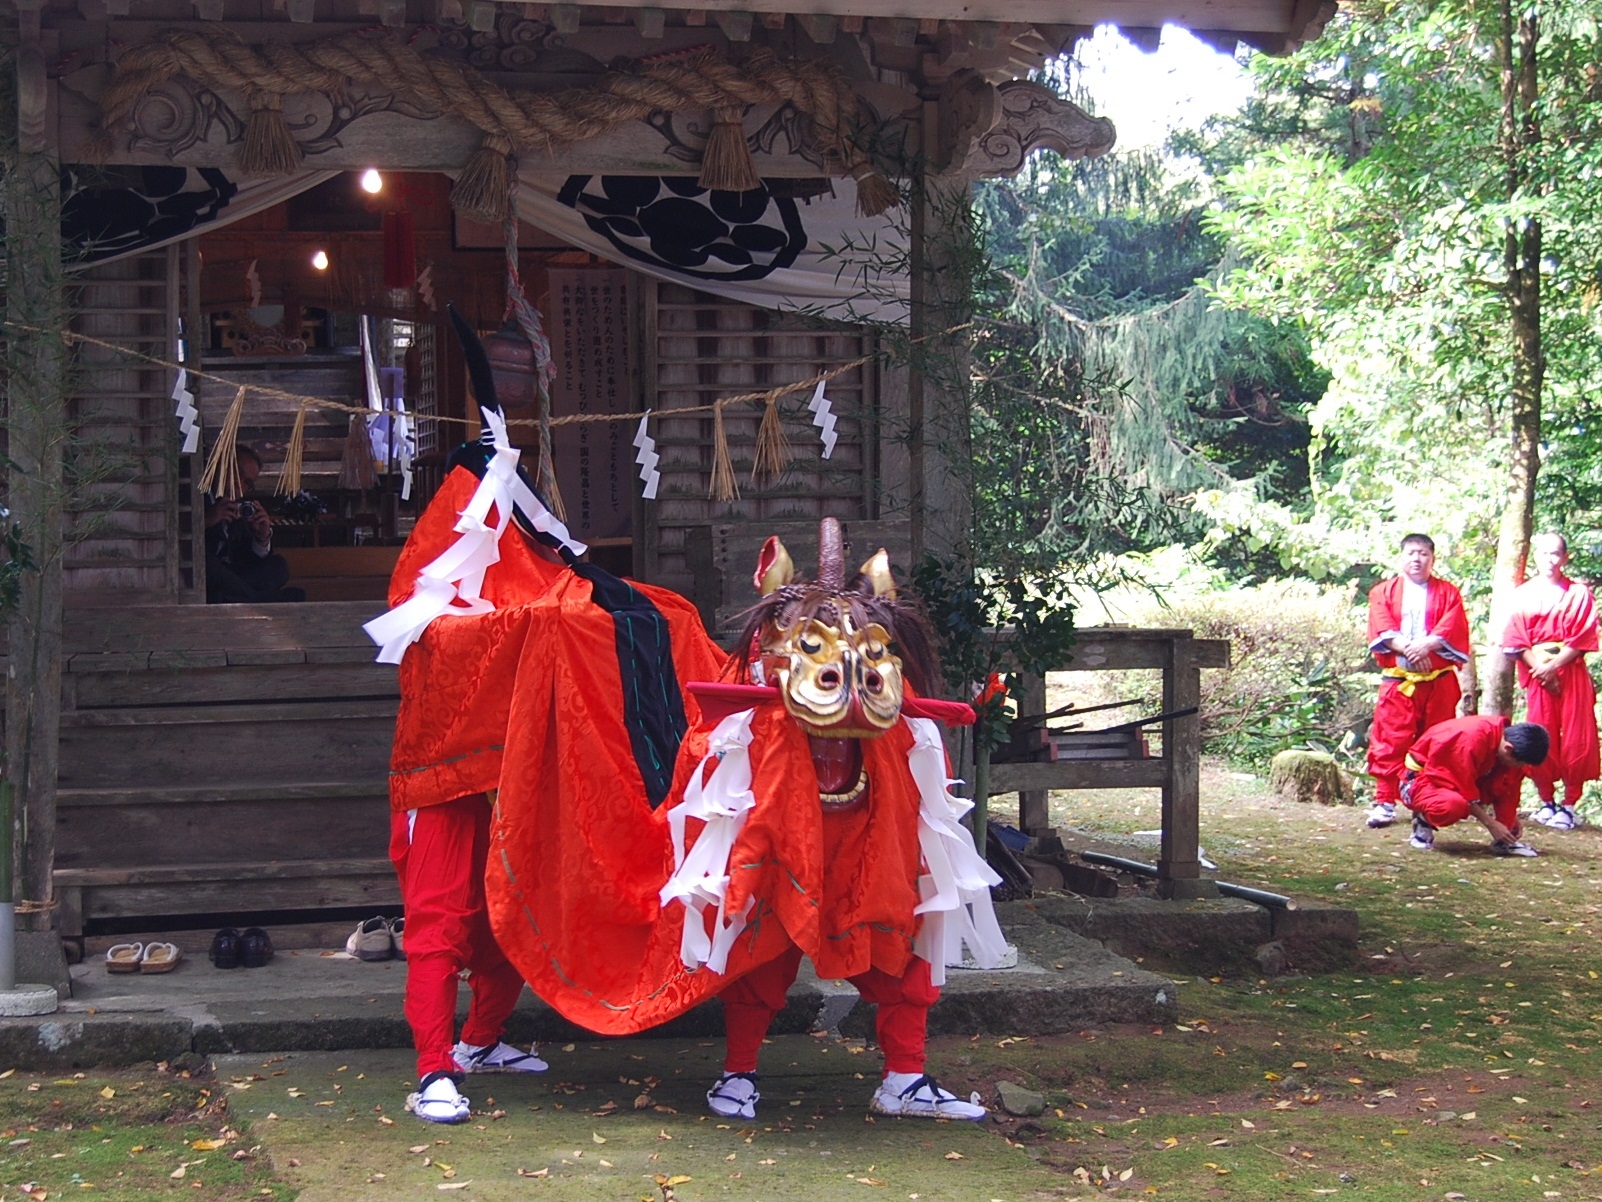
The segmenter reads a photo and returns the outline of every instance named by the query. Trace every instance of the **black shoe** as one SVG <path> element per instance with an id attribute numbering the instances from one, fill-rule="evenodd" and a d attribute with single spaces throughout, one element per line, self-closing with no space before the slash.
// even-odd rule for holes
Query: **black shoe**
<path id="1" fill-rule="evenodd" d="M 237 929 L 230 927 L 219 930 L 214 937 L 209 954 L 211 960 L 217 969 L 232 969 L 242 967 L 242 946 L 240 933 Z"/>
<path id="2" fill-rule="evenodd" d="M 243 963 L 245 968 L 257 968 L 265 966 L 273 957 L 274 953 L 270 938 L 263 928 L 253 927 L 245 930 L 240 937 Z"/>

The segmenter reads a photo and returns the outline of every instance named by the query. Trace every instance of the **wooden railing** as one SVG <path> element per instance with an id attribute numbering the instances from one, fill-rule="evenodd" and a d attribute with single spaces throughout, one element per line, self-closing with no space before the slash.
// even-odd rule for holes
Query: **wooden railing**
<path id="1" fill-rule="evenodd" d="M 1202 878 L 1198 853 L 1199 830 L 1200 718 L 1194 713 L 1162 722 L 1162 754 L 1158 757 L 1115 760 L 1060 760 L 1056 762 L 995 763 L 990 770 L 990 794 L 1018 792 L 1020 826 L 1026 834 L 1048 834 L 1047 792 L 1055 789 L 1160 788 L 1162 801 L 1162 843 L 1158 862 L 1160 891 L 1166 897 L 1189 898 L 1216 895 L 1212 882 Z M 1070 659 L 1059 666 L 1062 671 L 1118 671 L 1159 668 L 1163 674 L 1161 713 L 1174 713 L 1200 705 L 1200 669 L 1229 667 L 1230 649 L 1228 641 L 1197 639 L 1189 629 L 1086 628 L 1080 631 Z M 1019 717 L 1046 713 L 1044 680 L 1029 680 L 1019 700 Z"/>

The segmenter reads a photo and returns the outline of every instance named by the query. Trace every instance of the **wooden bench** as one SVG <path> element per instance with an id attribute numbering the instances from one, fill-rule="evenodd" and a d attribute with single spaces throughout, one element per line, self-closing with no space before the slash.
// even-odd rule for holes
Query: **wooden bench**
<path id="1" fill-rule="evenodd" d="M 394 905 L 399 895 L 388 859 L 388 762 L 398 701 L 396 669 L 374 662 L 375 649 L 360 627 L 383 608 L 379 602 L 265 606 L 127 606 L 116 610 L 72 609 L 67 613 L 54 876 L 62 935 L 79 938 L 94 921 Z"/>
<path id="2" fill-rule="evenodd" d="M 1187 898 L 1216 895 L 1211 880 L 1202 879 L 1198 853 L 1199 815 L 1200 718 L 1196 713 L 1162 722 L 1162 755 L 1149 758 L 1060 760 L 1056 762 L 997 763 L 991 768 L 990 793 L 1018 792 L 1020 825 L 1026 834 L 1050 833 L 1047 792 L 1056 789 L 1160 788 L 1162 800 L 1162 844 L 1158 862 L 1160 891 L 1168 897 Z M 1200 669 L 1229 667 L 1230 647 L 1226 640 L 1197 640 L 1189 629 L 1086 628 L 1079 632 L 1071 657 L 1054 670 L 1068 671 L 1116 671 L 1153 668 L 1163 671 L 1162 713 L 1172 713 L 1197 706 L 1200 700 Z M 1037 678 L 1027 682 L 1019 701 L 1019 717 L 1045 714 L 1045 681 Z"/>

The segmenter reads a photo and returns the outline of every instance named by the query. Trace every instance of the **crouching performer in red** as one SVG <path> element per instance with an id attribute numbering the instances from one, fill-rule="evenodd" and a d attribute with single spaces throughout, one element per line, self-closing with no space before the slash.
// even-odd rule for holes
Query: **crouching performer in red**
<path id="1" fill-rule="evenodd" d="M 1550 744 L 1545 728 L 1529 723 L 1510 725 L 1505 717 L 1473 715 L 1452 719 L 1432 727 L 1412 747 L 1401 784 L 1401 798 L 1414 817 L 1410 846 L 1421 851 L 1433 850 L 1436 831 L 1473 816 L 1492 837 L 1491 850 L 1495 855 L 1533 857 L 1538 853 L 1520 838 L 1522 830 L 1518 817 L 1521 784 L 1531 769 L 1545 762 Z"/>
<path id="2" fill-rule="evenodd" d="M 1467 661 L 1470 651 L 1469 627 L 1459 589 L 1433 574 L 1435 551 L 1433 541 L 1424 534 L 1409 534 L 1402 540 L 1400 574 L 1373 587 L 1369 595 L 1368 644 L 1381 669 L 1381 680 L 1370 730 L 1367 769 L 1375 784 L 1375 800 L 1366 823 L 1372 829 L 1392 825 L 1407 753 L 1423 732 L 1454 716 L 1462 693 L 1454 668 Z"/>
<path id="3" fill-rule="evenodd" d="M 989 900 L 997 880 L 958 821 L 970 804 L 953 796 L 937 718 L 972 722 L 971 708 L 918 697 L 936 681 L 931 635 L 918 607 L 898 597 L 882 550 L 847 577 L 840 525 L 823 521 L 817 581 L 799 581 L 784 546 L 770 538 L 755 577 L 763 597 L 720 681 L 686 686 L 700 713 L 684 737 L 667 802 L 654 811 L 625 776 L 592 768 L 589 757 L 563 754 L 568 739 L 560 717 L 512 725 L 505 754 L 509 765 L 537 747 L 563 765 L 560 773 L 504 771 L 489 867 L 490 908 L 497 937 L 537 992 L 568 1018 L 600 1033 L 629 1034 L 669 1020 L 711 996 L 721 996 L 728 1038 L 724 1071 L 706 1095 L 715 1115 L 752 1119 L 759 1105 L 758 1050 L 805 954 L 823 978 L 847 978 L 874 1004 L 886 1071 L 868 1101 L 877 1113 L 977 1120 L 986 1111 L 942 1088 L 925 1073 L 925 1024 L 949 964 L 963 961 L 965 945 L 987 967 L 1007 952 Z"/>

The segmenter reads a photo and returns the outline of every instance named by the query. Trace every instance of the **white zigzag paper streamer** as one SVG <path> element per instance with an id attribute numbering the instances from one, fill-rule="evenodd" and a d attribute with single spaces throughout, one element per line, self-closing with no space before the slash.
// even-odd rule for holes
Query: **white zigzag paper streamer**
<path id="1" fill-rule="evenodd" d="M 642 495 L 644 499 L 652 500 L 656 498 L 660 477 L 658 468 L 659 456 L 656 450 L 656 441 L 648 434 L 648 422 L 651 415 L 649 410 L 643 414 L 632 442 L 637 449 L 636 461 L 640 469 L 639 475 L 643 485 Z"/>
<path id="2" fill-rule="evenodd" d="M 179 366 L 171 398 L 175 403 L 175 415 L 178 419 L 182 438 L 181 454 L 193 454 L 198 448 L 200 432 L 197 424 L 198 410 L 194 403 L 194 396 L 187 386 L 187 369 Z M 181 341 L 177 348 L 177 357 L 181 360 L 184 356 L 184 348 Z"/>
<path id="3" fill-rule="evenodd" d="M 838 439 L 836 428 L 838 420 L 832 409 L 832 402 L 824 395 L 825 381 L 819 380 L 807 409 L 814 413 L 813 424 L 819 427 L 823 447 L 822 458 L 826 460 L 830 459 Z"/>
<path id="4" fill-rule="evenodd" d="M 245 278 L 250 291 L 250 308 L 260 308 L 262 300 L 262 289 L 260 277 L 257 269 L 259 260 L 253 259 L 248 267 Z"/>

